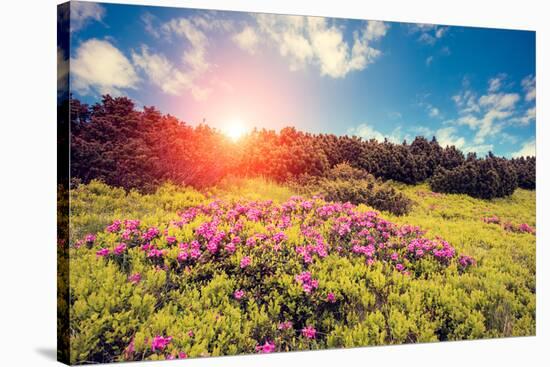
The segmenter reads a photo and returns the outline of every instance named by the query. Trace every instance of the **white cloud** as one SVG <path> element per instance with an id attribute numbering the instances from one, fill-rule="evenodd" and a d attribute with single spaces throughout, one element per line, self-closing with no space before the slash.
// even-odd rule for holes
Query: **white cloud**
<path id="1" fill-rule="evenodd" d="M 536 99 L 536 83 L 535 76 L 531 75 L 529 75 L 522 80 L 522 85 L 524 89 L 525 93 L 525 100 L 528 101 L 532 101 Z"/>
<path id="2" fill-rule="evenodd" d="M 439 39 L 440 37 L 441 39 L 446 32 L 447 32 L 448 28 L 449 27 L 438 27 L 435 32 L 435 37 Z"/>
<path id="3" fill-rule="evenodd" d="M 253 28 L 249 26 L 245 26 L 242 31 L 234 35 L 232 39 L 240 48 L 254 55 L 259 42 L 259 38 L 257 34 Z"/>
<path id="4" fill-rule="evenodd" d="M 437 40 L 441 39 L 449 29 L 449 27 L 434 25 L 436 24 L 426 24 L 419 23 L 415 24 L 408 25 L 409 33 L 414 34 L 420 34 L 418 37 L 418 41 L 424 44 L 432 46 L 436 44 Z"/>
<path id="5" fill-rule="evenodd" d="M 365 36 L 368 41 L 376 41 L 380 39 L 385 36 L 389 27 L 388 25 L 381 21 L 368 21 L 367 28 L 365 32 Z"/>
<path id="6" fill-rule="evenodd" d="M 457 130 L 455 127 L 449 126 L 449 127 L 438 129 L 435 134 L 437 140 L 442 147 L 450 146 L 454 146 L 458 149 L 462 149 L 465 145 L 465 138 L 456 135 Z"/>
<path id="7" fill-rule="evenodd" d="M 536 107 L 532 107 L 528 109 L 527 109 L 525 113 L 522 117 L 519 118 L 519 121 L 520 125 L 530 125 L 528 124 L 532 121 L 535 121 L 536 117 Z"/>
<path id="8" fill-rule="evenodd" d="M 329 24 L 325 18 L 296 16 L 287 16 L 263 14 L 259 14 L 255 16 L 258 26 L 258 30 L 277 44 L 280 54 L 289 59 L 289 68 L 294 71 L 304 68 L 310 64 L 319 67 L 321 75 L 325 75 L 334 78 L 341 78 L 346 76 L 349 72 L 363 70 L 381 55 L 381 51 L 371 46 L 371 42 L 377 41 L 386 35 L 388 27 L 385 23 L 377 21 L 365 22 L 365 26 L 361 29 L 353 32 L 353 43 L 347 42 L 344 36 L 345 27 Z"/>
<path id="9" fill-rule="evenodd" d="M 434 57 L 432 56 L 430 56 L 426 58 L 426 62 L 425 60 L 427 66 L 430 66 L 433 61 Z"/>
<path id="10" fill-rule="evenodd" d="M 151 53 L 146 46 L 142 46 L 140 52 L 132 52 L 132 60 L 137 67 L 145 72 L 151 82 L 157 86 L 165 93 L 173 95 L 178 95 L 183 92 L 190 91 L 196 100 L 204 100 L 208 94 L 208 89 L 198 87 L 195 83 L 195 75 L 192 73 L 186 73 L 175 67 L 164 55 Z"/>
<path id="11" fill-rule="evenodd" d="M 105 9 L 97 3 L 85 2 L 78 1 L 74 1 L 70 3 L 70 24 L 71 32 L 75 32 L 83 28 L 92 21 L 101 21 L 105 14 Z"/>
<path id="12" fill-rule="evenodd" d="M 176 95 L 189 91 L 196 100 L 205 100 L 210 93 L 210 88 L 199 86 L 199 79 L 203 78 L 212 66 L 207 59 L 207 50 L 210 44 L 205 31 L 219 31 L 223 30 L 230 31 L 233 23 L 218 19 L 211 19 L 211 12 L 206 12 L 201 16 L 186 18 L 176 18 L 155 27 L 153 23 L 154 18 L 146 15 L 142 18 L 149 33 L 159 37 L 164 36 L 170 43 L 180 39 L 185 40 L 184 49 L 181 56 L 181 64 L 174 63 L 163 55 L 152 52 L 146 46 L 142 46 L 140 50 L 132 52 L 132 57 L 134 64 L 147 75 L 149 80 L 167 94 Z"/>
<path id="13" fill-rule="evenodd" d="M 432 117 L 438 117 L 440 114 L 440 112 L 438 108 L 431 106 L 429 108 L 429 116 Z"/>
<path id="14" fill-rule="evenodd" d="M 512 153 L 512 157 L 531 156 L 536 156 L 536 144 L 535 139 L 533 139 L 526 142 L 522 145 L 521 149 L 517 151 Z"/>
<path id="15" fill-rule="evenodd" d="M 517 102 L 519 101 L 520 97 L 517 93 L 490 93 L 480 97 L 479 102 L 480 105 L 486 107 L 499 111 L 508 110 L 513 109 Z"/>
<path id="16" fill-rule="evenodd" d="M 498 77 L 491 78 L 488 83 L 489 83 L 488 91 L 492 93 L 497 92 L 501 87 L 502 82 L 502 78 L 497 76 Z"/>
<path id="17" fill-rule="evenodd" d="M 157 18 L 152 14 L 147 12 L 142 15 L 141 19 L 145 26 L 145 30 L 156 38 L 160 38 L 161 35 L 158 29 L 154 24 Z"/>
<path id="18" fill-rule="evenodd" d="M 95 39 L 90 39 L 80 45 L 76 52 L 76 57 L 71 59 L 71 74 L 73 77 L 71 84 L 71 88 L 83 95 L 90 93 L 92 90 L 101 94 L 107 94 L 120 95 L 120 89 L 134 88 L 139 80 L 133 66 L 120 50 L 107 41 Z"/>
<path id="19" fill-rule="evenodd" d="M 477 145 L 466 145 L 462 147 L 463 152 L 470 153 L 476 153 L 478 157 L 483 156 L 485 156 L 488 152 L 492 151 L 494 147 L 493 144 L 479 144 Z"/>
<path id="20" fill-rule="evenodd" d="M 484 143 L 486 138 L 498 134 L 503 128 L 503 122 L 515 113 L 515 107 L 520 98 L 518 94 L 514 93 L 501 93 L 491 92 L 495 87 L 495 82 L 489 82 L 488 93 L 476 99 L 475 95 L 472 91 L 467 90 L 452 97 L 459 109 L 459 113 L 463 116 L 456 120 L 458 124 L 469 126 L 473 130 L 477 130 L 473 142 L 479 146 Z"/>
<path id="21" fill-rule="evenodd" d="M 366 140 L 374 139 L 380 142 L 384 142 L 386 138 L 391 142 L 398 144 L 402 142 L 403 138 L 401 132 L 401 127 L 399 126 L 394 129 L 391 134 L 387 135 L 382 133 L 371 126 L 365 123 L 348 129 L 348 134 L 355 136 L 360 137 Z M 409 136 L 404 138 L 410 138 Z"/>

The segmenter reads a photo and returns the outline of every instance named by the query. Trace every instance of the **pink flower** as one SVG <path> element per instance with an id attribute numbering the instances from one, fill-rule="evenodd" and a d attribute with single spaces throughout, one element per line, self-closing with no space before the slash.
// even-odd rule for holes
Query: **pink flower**
<path id="1" fill-rule="evenodd" d="M 181 262 L 185 261 L 188 257 L 188 253 L 185 251 L 180 251 L 180 253 L 178 255 L 177 259 L 180 263 Z"/>
<path id="2" fill-rule="evenodd" d="M 284 321 L 286 322 L 279 323 L 278 328 L 280 330 L 287 330 L 292 328 L 293 327 L 293 323 L 290 321 Z"/>
<path id="3" fill-rule="evenodd" d="M 295 280 L 301 285 L 305 293 L 310 293 L 318 287 L 318 280 L 312 279 L 311 274 L 310 272 L 303 272 L 300 274 L 295 276 Z"/>
<path id="4" fill-rule="evenodd" d="M 125 251 L 127 246 L 126 245 L 125 243 L 120 243 L 119 245 L 115 247 L 114 251 L 113 251 L 115 255 L 120 255 Z"/>
<path id="5" fill-rule="evenodd" d="M 166 238 L 166 242 L 171 245 L 177 242 L 177 241 L 176 237 L 172 236 L 167 236 Z"/>
<path id="6" fill-rule="evenodd" d="M 271 352 L 275 351 L 275 344 L 266 340 L 265 344 L 256 346 L 256 351 L 260 353 L 273 353 Z"/>
<path id="7" fill-rule="evenodd" d="M 85 236 L 85 241 L 90 244 L 91 244 L 95 241 L 96 237 L 96 236 L 92 234 L 89 234 Z"/>
<path id="8" fill-rule="evenodd" d="M 236 245 L 232 242 L 230 243 L 225 244 L 225 250 L 229 253 L 234 253 L 236 250 Z"/>
<path id="9" fill-rule="evenodd" d="M 173 337 L 165 337 L 157 335 L 153 338 L 151 346 L 153 352 L 160 350 L 160 351 L 164 350 L 167 345 L 171 342 L 172 338 Z"/>
<path id="10" fill-rule="evenodd" d="M 189 330 L 187 334 L 188 336 L 192 338 L 193 336 L 194 338 L 194 332 L 191 330 Z"/>
<path id="11" fill-rule="evenodd" d="M 327 302 L 331 303 L 335 303 L 336 301 L 335 295 L 331 292 L 327 294 L 327 299 L 326 297 Z"/>
<path id="12" fill-rule="evenodd" d="M 184 359 L 188 358 L 187 354 L 184 352 L 179 352 L 178 354 L 178 358 L 180 359 Z"/>
<path id="13" fill-rule="evenodd" d="M 142 277 L 140 273 L 135 273 L 128 277 L 128 281 L 134 284 L 136 284 L 140 282 Z"/>
<path id="14" fill-rule="evenodd" d="M 398 253 L 394 252 L 395 253 L 392 253 L 390 258 L 392 259 L 390 260 L 396 261 L 400 258 L 399 257 Z"/>
<path id="15" fill-rule="evenodd" d="M 165 250 L 160 250 L 153 248 L 151 248 L 146 256 L 152 258 L 156 257 L 160 258 L 161 257 L 165 254 Z"/>
<path id="16" fill-rule="evenodd" d="M 244 290 L 239 290 L 241 289 L 234 291 L 234 298 L 238 300 L 242 299 L 243 298 L 245 294 Z"/>
<path id="17" fill-rule="evenodd" d="M 112 224 L 106 227 L 106 231 L 111 233 L 118 232 L 120 229 L 121 225 L 121 221 L 119 220 L 114 220 Z"/>
<path id="18" fill-rule="evenodd" d="M 199 249 L 193 248 L 190 253 L 191 258 L 196 259 L 200 257 L 201 255 L 201 251 Z"/>
<path id="19" fill-rule="evenodd" d="M 240 267 L 243 269 L 250 265 L 251 264 L 251 260 L 249 256 L 246 256 L 242 258 L 240 263 Z"/>
<path id="20" fill-rule="evenodd" d="M 97 258 L 101 257 L 105 257 L 109 255 L 110 254 L 110 250 L 106 248 L 102 248 L 96 252 L 96 256 Z"/>
<path id="21" fill-rule="evenodd" d="M 301 330 L 302 335 L 309 339 L 314 339 L 316 336 L 316 329 L 311 326 L 307 326 Z"/>
<path id="22" fill-rule="evenodd" d="M 395 267 L 398 271 L 402 271 L 404 268 L 403 264 L 399 263 L 395 265 Z"/>

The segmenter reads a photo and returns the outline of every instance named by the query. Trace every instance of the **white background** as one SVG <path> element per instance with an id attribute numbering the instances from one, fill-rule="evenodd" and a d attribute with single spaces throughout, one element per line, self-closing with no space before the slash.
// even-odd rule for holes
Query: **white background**
<path id="1" fill-rule="evenodd" d="M 2 1 L 0 13 L 0 287 L 0 366 L 39 366 L 56 364 L 56 254 L 55 250 L 56 152 L 56 0 L 21 1 Z M 294 365 L 321 366 L 382 364 L 386 366 L 467 366 L 484 364 L 506 366 L 549 365 L 549 269 L 548 232 L 546 224 L 548 193 L 544 191 L 548 149 L 543 143 L 549 132 L 544 123 L 547 101 L 545 87 L 549 85 L 550 17 L 544 1 L 517 0 L 513 1 L 427 0 L 379 1 L 335 0 L 326 2 L 287 0 L 256 1 L 234 0 L 148 0 L 144 1 L 118 1 L 127 3 L 344 17 L 398 21 L 526 29 L 537 31 L 537 224 L 537 337 L 532 337 L 354 349 L 252 356 L 214 358 L 164 362 L 166 366 L 269 366 Z M 163 362 L 133 363 L 133 365 L 159 365 Z"/>

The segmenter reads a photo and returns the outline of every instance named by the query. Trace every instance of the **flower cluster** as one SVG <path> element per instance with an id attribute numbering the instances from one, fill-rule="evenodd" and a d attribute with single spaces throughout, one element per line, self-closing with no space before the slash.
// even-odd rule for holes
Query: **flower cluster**
<path id="1" fill-rule="evenodd" d="M 526 223 L 516 224 L 508 221 L 503 223 L 501 219 L 498 216 L 494 215 L 490 217 L 486 217 L 482 218 L 483 222 L 491 224 L 502 224 L 502 228 L 507 231 L 511 232 L 520 233 L 524 233 L 535 234 L 535 229 Z"/>
<path id="2" fill-rule="evenodd" d="M 153 338 L 153 339 L 151 343 L 151 347 L 152 351 L 157 351 L 157 350 L 161 351 L 165 349 L 167 345 L 171 342 L 172 338 L 173 337 L 165 337 L 158 335 Z"/>
<path id="3" fill-rule="evenodd" d="M 275 351 L 275 344 L 267 340 L 263 345 L 260 345 L 256 346 L 256 351 L 260 353 L 271 353 Z"/>
<path id="4" fill-rule="evenodd" d="M 311 326 L 305 326 L 301 331 L 301 332 L 303 336 L 309 339 L 315 339 L 316 335 L 317 332 L 315 328 Z"/>
<path id="5" fill-rule="evenodd" d="M 318 280 L 312 278 L 312 276 L 310 272 L 303 272 L 300 274 L 295 276 L 295 280 L 301 285 L 305 293 L 310 293 L 317 288 L 318 288 L 319 284 Z"/>
<path id="6" fill-rule="evenodd" d="M 166 226 L 147 226 L 136 220 L 114 220 L 105 230 L 109 236 L 88 234 L 75 245 L 75 251 L 94 251 L 98 261 L 112 261 L 122 267 L 129 256 L 130 267 L 124 269 L 128 282 L 140 289 L 148 287 L 148 272 L 141 268 L 132 268 L 133 256 L 137 256 L 157 272 L 166 272 L 176 276 L 212 265 L 235 276 L 233 288 L 223 296 L 239 301 L 242 310 L 265 296 L 265 291 L 257 282 L 273 267 L 272 263 L 294 261 L 295 266 L 290 274 L 309 300 L 331 312 L 340 306 L 338 300 L 347 297 L 342 291 L 322 282 L 315 275 L 316 263 L 323 262 L 328 256 L 345 258 L 366 266 L 378 266 L 385 271 L 397 271 L 404 275 L 420 276 L 426 267 L 420 266 L 424 261 L 432 263 L 431 269 L 443 269 L 455 261 L 460 275 L 477 263 L 472 257 L 465 255 L 458 256 L 454 247 L 442 238 L 428 238 L 423 230 L 416 226 L 395 224 L 381 217 L 378 212 L 358 210 L 353 204 L 328 203 L 318 198 L 306 200 L 296 196 L 279 205 L 269 201 L 235 202 L 216 201 L 188 208 L 178 213 L 178 219 L 170 221 Z M 319 334 L 311 320 L 304 327 L 295 329 L 292 320 L 302 326 L 306 320 L 294 319 L 295 315 L 282 314 L 276 321 L 278 335 L 265 335 L 257 340 L 255 350 L 259 353 L 270 353 L 276 350 L 276 343 L 282 351 L 286 343 L 280 339 L 298 336 L 308 339 L 319 339 Z M 173 337 L 157 335 L 149 341 L 152 352 L 163 354 L 166 359 L 185 358 L 187 354 L 167 349 Z M 527 224 L 517 225 L 517 231 L 526 232 L 534 231 Z M 124 351 L 125 355 L 133 353 L 134 344 L 130 344 Z M 183 337 L 193 338 L 195 334 L 191 331 Z M 264 261 L 269 253 L 273 254 L 270 260 Z"/>

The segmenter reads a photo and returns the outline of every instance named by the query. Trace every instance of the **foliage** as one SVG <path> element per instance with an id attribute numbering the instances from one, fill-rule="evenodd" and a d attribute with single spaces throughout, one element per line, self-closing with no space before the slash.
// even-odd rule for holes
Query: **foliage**
<path id="1" fill-rule="evenodd" d="M 338 165 L 346 162 L 364 175 L 370 174 L 379 179 L 415 184 L 432 178 L 434 189 L 446 192 L 462 192 L 478 197 L 496 197 L 511 194 L 517 185 L 514 177 L 518 177 L 520 187 L 530 189 L 535 188 L 535 157 L 508 160 L 491 156 L 486 159 L 465 159 L 463 153 L 453 146 L 441 147 L 435 138 L 429 141 L 423 137 L 417 137 L 410 143 L 395 144 L 388 141 L 380 142 L 373 139 L 366 141 L 354 136 L 338 136 L 330 134 L 311 134 L 287 127 L 278 132 L 263 129 L 252 131 L 234 143 L 218 131 L 204 124 L 193 127 L 169 115 L 163 115 L 153 107 L 146 107 L 139 112 L 130 99 L 123 97 L 114 98 L 108 95 L 91 107 L 71 98 L 71 177 L 80 179 L 85 183 L 98 179 L 112 186 L 151 192 L 165 182 L 202 189 L 217 185 L 227 176 L 250 177 L 263 177 L 279 183 L 286 183 L 306 177 L 325 177 Z M 468 174 L 474 171 L 477 176 L 474 183 L 468 181 Z M 509 182 L 504 182 L 507 172 L 514 172 Z M 459 180 L 458 186 L 451 184 L 455 178 Z"/>
<path id="2" fill-rule="evenodd" d="M 430 186 L 435 192 L 454 193 L 461 193 L 476 197 L 487 199 L 498 197 L 510 196 L 518 186 L 518 177 L 513 163 L 503 158 L 499 158 L 490 154 L 485 158 L 481 159 L 473 158 L 469 159 L 463 164 L 453 169 L 449 170 L 442 168 L 438 168 L 430 181 Z"/>
<path id="3" fill-rule="evenodd" d="M 79 236 L 72 238 L 70 251 L 71 337 L 71 363 L 149 360 L 314 349 L 510 336 L 533 335 L 535 331 L 535 238 L 531 233 L 511 232 L 500 226 L 483 222 L 480 218 L 496 216 L 504 222 L 534 224 L 534 193 L 520 189 L 507 198 L 484 201 L 461 195 L 446 195 L 430 192 L 425 185 L 396 187 L 418 203 L 409 213 L 399 217 L 388 214 L 383 217 L 363 205 L 327 203 L 320 199 L 283 198 L 277 203 L 261 200 L 269 198 L 240 199 L 237 192 L 251 184 L 227 185 L 217 189 L 208 197 L 191 189 L 168 185 L 151 194 L 130 193 L 94 181 L 71 190 L 71 204 L 76 204 L 70 228 Z M 267 194 L 288 190 L 273 186 Z"/>
<path id="4" fill-rule="evenodd" d="M 513 166 L 514 166 L 518 177 L 518 186 L 522 188 L 527 189 L 534 190 L 536 187 L 536 161 L 535 157 L 521 157 L 510 160 Z"/>
<path id="5" fill-rule="evenodd" d="M 349 202 L 356 205 L 365 204 L 378 210 L 387 211 L 397 215 L 402 215 L 410 211 L 413 204 L 411 200 L 389 184 L 383 183 L 364 171 L 353 167 L 347 163 L 340 163 L 328 171 L 326 177 L 318 178 L 310 176 L 305 176 L 293 183 L 297 191 L 313 195 L 318 194 L 328 201 L 339 202 Z"/>

